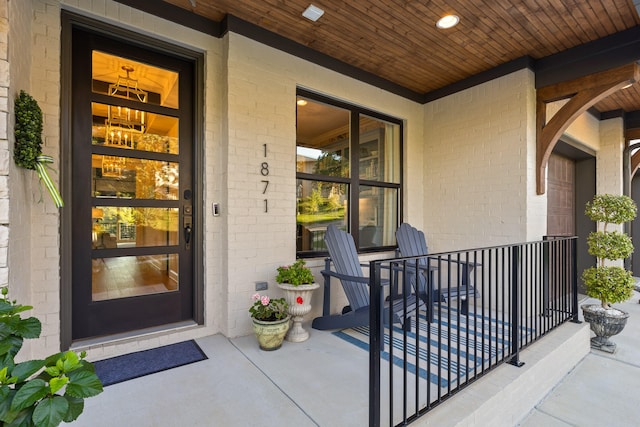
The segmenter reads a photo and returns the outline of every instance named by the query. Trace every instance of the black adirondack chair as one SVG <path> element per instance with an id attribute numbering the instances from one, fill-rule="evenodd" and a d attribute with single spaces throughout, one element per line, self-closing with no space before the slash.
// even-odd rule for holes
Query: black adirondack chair
<path id="1" fill-rule="evenodd" d="M 456 286 L 437 283 L 438 262 L 428 259 L 428 248 L 424 233 L 407 223 L 403 223 L 396 232 L 396 238 L 401 257 L 423 257 L 416 260 L 417 267 L 420 271 L 413 275 L 414 286 L 421 300 L 426 304 L 430 319 L 433 320 L 434 302 L 439 304 L 443 302 L 447 303 L 451 298 L 463 298 L 466 305 L 471 297 L 476 298 L 479 294 L 470 281 L 472 270 L 481 264 L 477 263 L 447 258 L 441 258 L 439 264 L 448 263 L 454 263 L 459 273 L 459 278 L 456 282 Z M 415 269 L 410 262 L 409 267 Z M 467 307 L 463 307 L 464 312 Z"/>
<path id="2" fill-rule="evenodd" d="M 338 329 L 369 325 L 370 296 L 369 289 L 369 277 L 365 276 L 359 260 L 352 236 L 333 225 L 329 225 L 325 234 L 325 240 L 330 256 L 326 261 L 325 269 L 321 272 L 324 278 L 324 290 L 323 315 L 313 320 L 312 327 L 319 330 Z M 401 297 L 385 303 L 384 312 L 385 323 L 387 323 L 391 314 L 394 323 L 400 322 L 406 330 L 410 327 L 410 316 L 415 315 L 418 308 L 423 304 L 410 292 L 407 296 L 406 304 Z M 330 314 L 331 290 L 330 277 L 338 278 L 341 283 L 349 304 L 343 308 L 340 314 Z M 383 283 L 388 285 L 388 279 Z"/>

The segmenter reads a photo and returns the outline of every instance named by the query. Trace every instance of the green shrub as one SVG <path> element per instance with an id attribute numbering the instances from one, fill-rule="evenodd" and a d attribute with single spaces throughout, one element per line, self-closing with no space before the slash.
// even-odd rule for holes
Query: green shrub
<path id="1" fill-rule="evenodd" d="M 26 427 L 33 426 L 56 427 L 62 422 L 70 422 L 78 418 L 84 408 L 84 398 L 92 397 L 102 392 L 103 386 L 96 374 L 93 365 L 85 360 L 86 353 L 78 354 L 72 351 L 63 352 L 52 355 L 43 360 L 33 360 L 17 363 L 13 360 L 21 348 L 24 339 L 39 338 L 41 331 L 41 323 L 36 317 L 22 318 L 20 313 L 33 308 L 21 305 L 7 299 L 8 290 L 4 286 L 0 300 L 0 425 Z"/>

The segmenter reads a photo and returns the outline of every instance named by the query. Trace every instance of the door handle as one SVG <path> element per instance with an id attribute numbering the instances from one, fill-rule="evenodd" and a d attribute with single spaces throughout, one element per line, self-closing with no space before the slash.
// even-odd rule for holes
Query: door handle
<path id="1" fill-rule="evenodd" d="M 184 218 L 183 223 L 184 229 L 185 249 L 189 250 L 190 248 L 190 243 L 192 235 L 193 230 L 192 229 L 192 217 L 189 215 L 185 215 Z"/>
<path id="2" fill-rule="evenodd" d="M 188 245 L 189 245 L 191 237 L 192 229 L 193 228 L 189 225 L 187 225 L 184 230 L 185 243 Z"/>

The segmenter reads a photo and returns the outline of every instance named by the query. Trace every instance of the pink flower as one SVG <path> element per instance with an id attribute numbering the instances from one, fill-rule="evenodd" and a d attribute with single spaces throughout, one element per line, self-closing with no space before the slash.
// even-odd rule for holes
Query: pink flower
<path id="1" fill-rule="evenodd" d="M 296 300 L 297 303 L 299 304 L 303 304 L 303 298 L 300 296 L 298 296 Z"/>
<path id="2" fill-rule="evenodd" d="M 269 305 L 270 299 L 268 296 L 262 296 L 261 301 L 262 305 L 265 306 Z"/>
<path id="3" fill-rule="evenodd" d="M 253 295 L 252 298 L 253 301 L 256 301 L 260 299 L 260 297 L 259 293 L 257 293 Z"/>

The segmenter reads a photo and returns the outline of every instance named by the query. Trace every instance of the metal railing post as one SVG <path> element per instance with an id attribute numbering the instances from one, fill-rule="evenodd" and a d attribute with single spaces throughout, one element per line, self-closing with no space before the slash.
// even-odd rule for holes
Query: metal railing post
<path id="1" fill-rule="evenodd" d="M 511 324 L 511 357 L 508 363 L 517 367 L 521 367 L 525 364 L 519 360 L 519 352 L 520 344 L 519 340 L 520 326 L 519 294 L 521 281 L 520 280 L 521 247 L 516 245 L 512 247 L 512 255 L 511 266 L 512 270 L 511 281 L 511 308 L 510 306 L 511 318 L 510 322 Z"/>
<path id="2" fill-rule="evenodd" d="M 380 355 L 383 344 L 381 336 L 383 332 L 383 317 L 382 313 L 383 305 L 383 295 L 381 287 L 380 276 L 381 271 L 379 262 L 371 261 L 370 264 L 370 320 L 369 324 L 370 330 L 369 338 L 370 342 L 369 361 L 369 427 L 380 427 L 381 375 L 381 368 Z"/>
<path id="3" fill-rule="evenodd" d="M 578 309 L 578 283 L 577 260 L 577 237 L 574 237 L 571 242 L 572 260 L 572 318 L 571 323 L 583 323 L 579 320 Z"/>
<path id="4" fill-rule="evenodd" d="M 543 251 L 542 258 L 542 288 L 543 296 L 542 294 L 543 314 L 545 316 L 550 316 L 549 307 L 549 299 L 550 267 L 549 269 L 550 261 L 550 247 L 551 243 L 547 236 L 544 236 L 542 244 Z"/>

